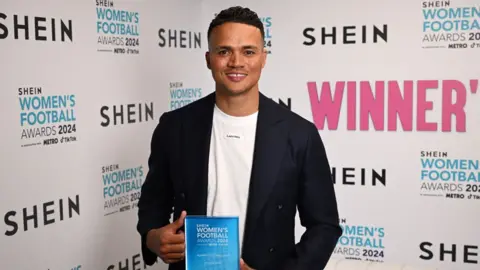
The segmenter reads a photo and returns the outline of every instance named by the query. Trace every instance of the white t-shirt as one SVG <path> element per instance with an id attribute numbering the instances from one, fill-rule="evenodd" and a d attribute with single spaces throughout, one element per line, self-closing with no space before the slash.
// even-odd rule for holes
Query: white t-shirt
<path id="1" fill-rule="evenodd" d="M 242 248 L 250 178 L 252 165 L 257 119 L 258 112 L 244 117 L 237 117 L 228 115 L 222 111 L 215 104 L 213 119 L 209 159 L 208 186 L 207 215 L 212 216 L 239 216 L 239 232 L 240 248 Z"/>

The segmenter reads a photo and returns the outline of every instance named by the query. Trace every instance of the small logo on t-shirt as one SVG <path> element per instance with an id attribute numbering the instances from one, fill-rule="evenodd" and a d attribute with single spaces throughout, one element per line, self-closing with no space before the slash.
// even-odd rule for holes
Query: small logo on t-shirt
<path id="1" fill-rule="evenodd" d="M 226 137 L 229 138 L 240 139 L 241 137 L 239 135 L 227 134 Z"/>

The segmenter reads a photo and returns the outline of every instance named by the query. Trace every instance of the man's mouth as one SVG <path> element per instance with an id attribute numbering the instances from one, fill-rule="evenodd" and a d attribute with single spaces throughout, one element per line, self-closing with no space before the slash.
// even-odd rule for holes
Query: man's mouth
<path id="1" fill-rule="evenodd" d="M 240 73 L 228 73 L 226 74 L 228 79 L 235 82 L 238 82 L 244 79 L 247 75 L 248 74 Z"/>

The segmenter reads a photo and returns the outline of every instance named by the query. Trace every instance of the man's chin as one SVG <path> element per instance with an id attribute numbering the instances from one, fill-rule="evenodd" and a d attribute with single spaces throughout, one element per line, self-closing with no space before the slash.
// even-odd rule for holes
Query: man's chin
<path id="1" fill-rule="evenodd" d="M 230 96 L 240 96 L 249 92 L 250 89 L 248 88 L 224 88 L 224 93 Z"/>

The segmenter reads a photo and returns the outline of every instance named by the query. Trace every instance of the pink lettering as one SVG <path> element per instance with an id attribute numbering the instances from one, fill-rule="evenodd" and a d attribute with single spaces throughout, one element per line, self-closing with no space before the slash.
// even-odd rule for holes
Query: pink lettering
<path id="1" fill-rule="evenodd" d="M 369 130 L 369 114 L 371 118 L 375 129 L 376 130 L 384 130 L 384 81 L 377 81 L 375 84 L 375 98 L 370 85 L 368 81 L 361 81 L 360 84 L 360 91 L 361 95 L 360 102 L 360 130 Z"/>
<path id="2" fill-rule="evenodd" d="M 426 110 L 433 110 L 433 102 L 426 100 L 427 89 L 434 89 L 438 88 L 438 81 L 430 80 L 422 80 L 418 81 L 417 88 L 417 130 L 422 131 L 437 131 L 437 123 L 426 123 Z"/>
<path id="3" fill-rule="evenodd" d="M 320 98 L 318 96 L 317 87 L 315 82 L 308 82 L 307 85 L 309 94 L 313 117 L 314 122 L 317 128 L 321 131 L 324 127 L 324 123 L 325 119 L 328 119 L 328 130 L 336 130 L 338 126 L 340 111 L 342 103 L 343 93 L 345 82 L 337 82 L 335 85 L 335 93 L 333 99 L 332 96 L 330 85 L 328 82 L 323 82 L 321 91 Z"/>
<path id="4" fill-rule="evenodd" d="M 345 91 L 345 81 L 335 82 L 335 88 L 333 92 L 329 82 L 323 82 L 319 94 L 316 82 L 308 82 L 307 84 L 314 123 L 319 130 L 323 130 L 327 120 L 329 130 L 337 130 L 343 101 L 344 92 L 346 92 L 346 124 L 347 130 L 357 130 L 357 120 L 359 124 L 359 130 L 370 130 L 370 119 L 373 125 L 373 129 L 381 131 L 385 130 L 392 131 L 398 131 L 397 116 L 401 127 L 404 131 L 413 131 L 414 109 L 414 82 L 410 80 L 404 81 L 402 87 L 398 81 L 376 81 L 373 89 L 372 84 L 367 81 L 356 82 L 352 81 L 347 82 L 347 91 Z M 438 90 L 440 83 L 434 80 L 418 80 L 416 84 L 416 131 L 438 131 L 440 124 L 442 132 L 452 132 L 452 116 L 455 116 L 455 131 L 460 132 L 466 132 L 466 116 L 465 109 L 467 97 L 467 86 L 458 80 L 446 80 L 441 82 L 442 92 L 436 91 L 427 97 L 427 90 L 431 89 Z M 441 111 L 434 107 L 434 101 L 441 99 Z M 470 83 L 472 93 L 476 93 L 477 83 Z M 429 114 L 436 114 L 438 119 L 432 118 Z M 357 116 L 357 106 L 359 106 L 359 112 Z M 360 94 L 357 100 L 357 90 Z M 385 113 L 387 124 L 385 128 Z"/>
<path id="5" fill-rule="evenodd" d="M 350 130 L 356 130 L 356 82 L 351 81 L 347 83 L 347 113 L 347 129 Z"/>
<path id="6" fill-rule="evenodd" d="M 466 104 L 466 95 L 467 91 L 465 86 L 460 81 L 454 80 L 444 80 L 442 86 L 443 90 L 442 111 L 442 131 L 447 132 L 451 132 L 452 119 L 451 116 L 455 114 L 456 120 L 456 130 L 462 132 L 466 132 L 466 117 L 464 108 Z M 452 96 L 455 89 L 456 95 L 456 101 L 454 104 L 452 100 L 453 98 Z"/>
<path id="7" fill-rule="evenodd" d="M 404 131 L 412 131 L 413 127 L 413 81 L 404 81 L 404 90 L 403 99 L 400 87 L 398 82 L 394 81 L 388 81 L 388 86 L 389 91 L 388 98 L 388 131 L 397 131 L 397 123 L 396 119 L 397 113 Z"/>

